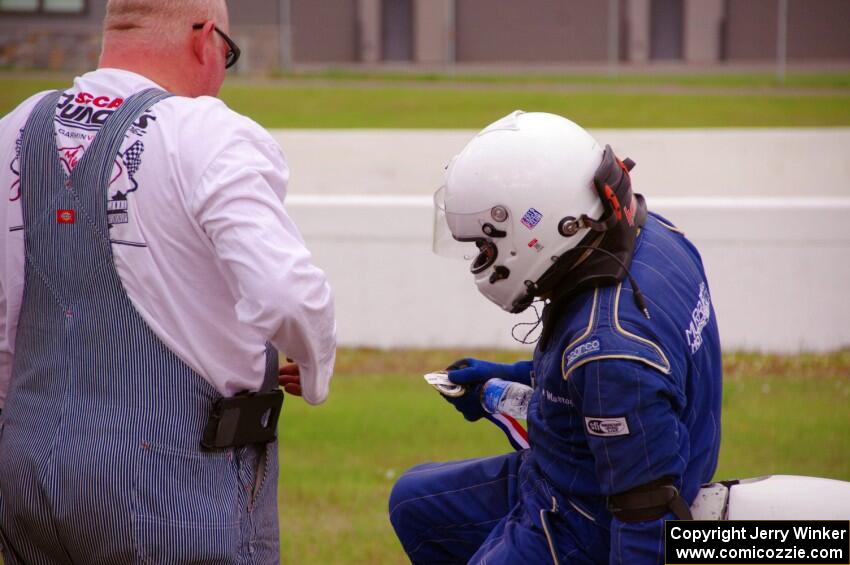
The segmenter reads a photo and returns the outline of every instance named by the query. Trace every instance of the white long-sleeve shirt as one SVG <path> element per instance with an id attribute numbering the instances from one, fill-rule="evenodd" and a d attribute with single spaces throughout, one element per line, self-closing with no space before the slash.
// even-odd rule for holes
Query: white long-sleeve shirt
<path id="1" fill-rule="evenodd" d="M 132 303 L 157 336 L 179 357 L 226 396 L 261 387 L 264 371 L 264 342 L 269 341 L 300 366 L 304 399 L 314 405 L 326 399 L 335 358 L 335 324 L 332 296 L 323 271 L 314 266 L 301 235 L 282 204 L 290 174 L 283 153 L 269 134 L 255 122 L 234 112 L 218 99 L 173 97 L 159 103 L 138 120 L 128 133 L 116 160 L 109 190 L 108 219 L 116 269 Z M 0 121 L 0 187 L 8 189 L 8 198 L 0 198 L 0 402 L 2 409 L 9 389 L 25 277 L 24 238 L 19 182 L 20 135 L 29 114 L 44 93 L 31 97 Z M 138 74 L 116 69 L 100 69 L 77 78 L 60 101 L 55 120 L 58 158 L 67 172 L 77 164 L 105 118 L 128 96 L 157 84 Z"/>

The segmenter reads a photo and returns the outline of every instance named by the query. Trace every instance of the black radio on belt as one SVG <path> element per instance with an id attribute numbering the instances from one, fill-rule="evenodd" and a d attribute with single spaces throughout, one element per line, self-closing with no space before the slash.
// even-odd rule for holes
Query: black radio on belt
<path id="1" fill-rule="evenodd" d="M 266 444 L 275 440 L 277 435 L 277 426 L 283 402 L 283 393 L 279 388 L 268 392 L 242 393 L 232 397 L 220 399 L 213 407 L 200 446 L 207 450 L 219 450 L 255 444 Z"/>

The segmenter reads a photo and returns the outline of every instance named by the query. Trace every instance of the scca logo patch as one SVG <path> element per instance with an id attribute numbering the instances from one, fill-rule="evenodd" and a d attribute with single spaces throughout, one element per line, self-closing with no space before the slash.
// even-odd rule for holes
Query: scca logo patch
<path id="1" fill-rule="evenodd" d="M 588 434 L 601 437 L 607 437 L 626 436 L 630 433 L 627 421 L 625 417 L 609 418 L 603 418 L 585 417 L 586 429 Z"/>

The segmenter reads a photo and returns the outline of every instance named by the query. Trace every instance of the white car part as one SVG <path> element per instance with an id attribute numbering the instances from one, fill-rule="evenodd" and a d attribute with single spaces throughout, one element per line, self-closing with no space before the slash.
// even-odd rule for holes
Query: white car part
<path id="1" fill-rule="evenodd" d="M 714 483 L 702 487 L 691 508 L 695 520 L 850 520 L 850 482 L 815 477 L 782 475 L 771 475 L 762 477 Z"/>

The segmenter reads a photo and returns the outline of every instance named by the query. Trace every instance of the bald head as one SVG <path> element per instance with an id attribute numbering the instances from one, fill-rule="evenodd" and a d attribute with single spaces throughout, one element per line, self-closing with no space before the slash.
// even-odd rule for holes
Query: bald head
<path id="1" fill-rule="evenodd" d="M 220 27 L 227 29 L 227 9 L 224 0 L 108 0 L 104 23 L 104 31 L 105 35 L 122 34 L 143 36 L 162 42 L 171 42 L 184 36 L 186 31 L 192 24 L 212 20 Z"/>
<path id="2" fill-rule="evenodd" d="M 226 58 L 229 47 L 216 30 L 227 33 L 229 28 L 226 0 L 108 0 L 104 23 L 103 46 L 99 67 L 125 69 L 147 77 L 174 93 L 186 96 L 217 95 L 223 81 Z M 194 30 L 194 24 L 205 24 Z"/>

